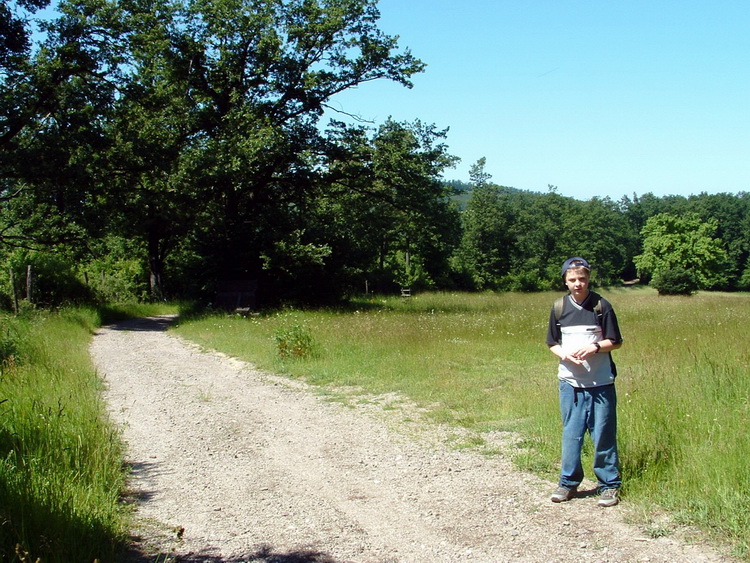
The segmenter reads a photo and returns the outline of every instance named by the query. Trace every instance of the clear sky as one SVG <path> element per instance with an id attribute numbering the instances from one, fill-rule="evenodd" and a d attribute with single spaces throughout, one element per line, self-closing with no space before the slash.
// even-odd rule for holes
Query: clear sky
<path id="1" fill-rule="evenodd" d="M 584 199 L 608 196 L 614 199 L 652 192 L 655 196 L 750 191 L 750 0 L 380 0 L 381 30 L 400 37 L 399 44 L 428 64 L 425 72 L 415 77 L 413 90 L 385 81 L 372 82 L 331 98 L 334 106 L 380 124 L 390 116 L 399 121 L 420 121 L 448 129 L 449 152 L 461 158 L 461 163 L 444 177 L 468 181 L 468 168 L 483 156 L 494 183 L 543 193 L 551 183 L 563 195 Z"/>

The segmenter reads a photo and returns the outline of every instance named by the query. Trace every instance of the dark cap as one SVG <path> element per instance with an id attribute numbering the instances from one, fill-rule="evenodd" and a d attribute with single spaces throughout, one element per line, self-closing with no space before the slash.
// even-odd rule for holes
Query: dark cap
<path id="1" fill-rule="evenodd" d="M 579 257 L 571 257 L 565 261 L 562 267 L 562 277 L 565 278 L 567 270 L 573 267 L 582 267 L 590 271 L 590 266 L 587 260 L 583 258 Z"/>

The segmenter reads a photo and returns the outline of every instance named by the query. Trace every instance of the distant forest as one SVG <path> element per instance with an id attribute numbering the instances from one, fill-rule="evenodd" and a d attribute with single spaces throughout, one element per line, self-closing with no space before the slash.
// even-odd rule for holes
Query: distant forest
<path id="1" fill-rule="evenodd" d="M 51 17 L 45 0 L 2 0 L 0 16 L 4 40 L 0 45 L 0 262 L 0 294 L 6 309 L 24 302 L 50 307 L 66 301 L 148 299 L 215 299 L 217 289 L 230 282 L 257 288 L 257 304 L 334 302 L 355 294 L 429 290 L 534 291 L 560 287 L 559 266 L 568 256 L 583 255 L 594 264 L 594 283 L 604 285 L 639 279 L 665 291 L 750 290 L 750 197 L 747 193 L 657 197 L 647 193 L 618 201 L 595 197 L 583 202 L 550 191 L 538 193 L 495 185 L 478 160 L 466 182 L 443 180 L 458 160 L 450 154 L 445 131 L 420 121 L 373 124 L 352 120 L 320 122 L 334 94 L 373 80 L 392 80 L 407 87 L 426 65 L 377 28 L 379 13 L 373 0 L 212 0 L 60 1 Z"/>
<path id="2" fill-rule="evenodd" d="M 625 283 L 652 283 L 664 293 L 671 293 L 666 286 L 680 281 L 686 287 L 676 293 L 690 293 L 698 289 L 743 290 L 750 288 L 750 273 L 748 259 L 750 224 L 750 193 L 728 193 L 657 197 L 650 193 L 623 198 L 618 201 L 596 197 L 585 201 L 559 196 L 552 185 L 546 194 L 493 185 L 482 172 L 483 159 L 473 169 L 478 175 L 475 184 L 459 181 L 448 182 L 461 216 L 461 241 L 454 256 L 459 270 L 470 278 L 464 284 L 473 289 L 539 290 L 559 287 L 559 264 L 568 256 L 581 255 L 593 262 L 595 283 L 606 285 Z"/>

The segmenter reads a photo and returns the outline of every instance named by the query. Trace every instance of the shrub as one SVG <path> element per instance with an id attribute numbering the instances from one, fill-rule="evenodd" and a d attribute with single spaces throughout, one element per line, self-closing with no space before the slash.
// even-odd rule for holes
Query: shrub
<path id="1" fill-rule="evenodd" d="M 747 267 L 744 271 L 740 279 L 738 284 L 738 288 L 742 291 L 750 291 L 750 267 Z"/>
<path id="2" fill-rule="evenodd" d="M 696 288 L 696 278 L 691 272 L 679 266 L 676 266 L 659 271 L 655 274 L 650 285 L 656 289 L 660 295 L 692 295 Z"/>
<path id="3" fill-rule="evenodd" d="M 8 257 L 5 267 L 0 270 L 0 279 L 3 284 L 10 288 L 10 297 L 26 297 L 26 291 L 22 287 L 28 283 L 27 278 L 30 272 L 31 302 L 42 307 L 55 307 L 67 303 L 87 303 L 93 299 L 93 295 L 89 288 L 78 278 L 75 264 L 64 256 L 48 252 L 39 252 L 20 249 L 15 251 Z M 11 286 L 8 274 L 12 269 L 15 288 Z"/>
<path id="4" fill-rule="evenodd" d="M 498 285 L 498 290 L 503 291 L 530 292 L 540 291 L 547 289 L 545 279 L 544 281 L 536 271 L 522 271 L 521 272 L 508 274 L 501 279 Z"/>
<path id="5" fill-rule="evenodd" d="M 148 284 L 149 274 L 144 260 L 145 250 L 141 241 L 121 238 L 111 235 L 91 243 L 92 249 L 90 258 L 85 262 L 79 264 L 80 273 L 85 278 L 86 282 L 96 293 L 100 301 L 110 303 L 136 302 L 141 299 L 147 298 L 149 289 Z"/>
<path id="6" fill-rule="evenodd" d="M 295 358 L 306 358 L 312 356 L 314 347 L 312 333 L 306 328 L 296 323 L 289 327 L 282 327 L 277 330 L 274 336 L 277 346 L 278 354 L 282 359 Z"/>
<path id="7" fill-rule="evenodd" d="M 11 334 L 11 325 L 8 324 L 6 320 L 3 320 L 3 324 L 5 325 L 0 333 L 0 374 L 2 374 L 6 367 L 12 367 L 19 363 L 19 357 L 17 340 L 15 335 Z"/>

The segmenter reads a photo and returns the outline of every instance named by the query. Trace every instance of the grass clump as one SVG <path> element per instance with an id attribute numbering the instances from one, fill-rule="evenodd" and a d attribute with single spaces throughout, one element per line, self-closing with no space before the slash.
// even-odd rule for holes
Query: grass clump
<path id="1" fill-rule="evenodd" d="M 281 359 L 301 359 L 311 357 L 314 352 L 313 338 L 310 330 L 298 323 L 294 323 L 289 326 L 282 326 L 276 329 L 274 336 L 276 342 L 278 354 Z"/>

